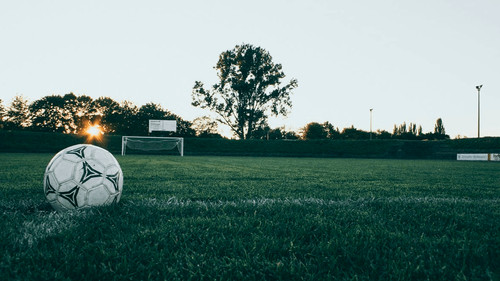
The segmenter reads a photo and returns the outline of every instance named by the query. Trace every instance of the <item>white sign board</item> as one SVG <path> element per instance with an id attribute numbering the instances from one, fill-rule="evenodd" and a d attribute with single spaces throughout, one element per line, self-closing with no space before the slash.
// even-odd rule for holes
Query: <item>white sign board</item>
<path id="1" fill-rule="evenodd" d="M 500 154 L 498 153 L 484 153 L 482 154 L 457 154 L 457 160 L 466 161 L 500 161 Z"/>
<path id="2" fill-rule="evenodd" d="M 169 131 L 176 132 L 176 120 L 149 120 L 149 133 L 153 132 L 154 131 Z"/>
<path id="3" fill-rule="evenodd" d="M 457 154 L 457 160 L 466 161 L 488 161 L 488 154 Z"/>

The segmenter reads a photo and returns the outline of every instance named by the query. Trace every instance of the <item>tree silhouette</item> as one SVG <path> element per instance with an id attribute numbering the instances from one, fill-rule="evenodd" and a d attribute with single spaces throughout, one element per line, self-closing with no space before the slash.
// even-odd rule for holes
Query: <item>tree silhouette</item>
<path id="1" fill-rule="evenodd" d="M 213 111 L 220 117 L 218 121 L 229 126 L 234 133 L 241 139 L 249 139 L 255 130 L 265 126 L 269 114 L 286 116 L 292 105 L 290 98 L 291 91 L 298 86 L 297 80 L 293 79 L 285 86 L 281 87 L 281 81 L 285 76 L 281 64 L 274 64 L 271 56 L 265 49 L 245 44 L 221 53 L 216 68 L 220 82 L 207 90 L 202 82 L 196 80 L 192 94 L 192 105 Z"/>
<path id="2" fill-rule="evenodd" d="M 420 139 L 422 136 L 422 127 L 410 122 L 408 126 L 405 121 L 404 123 L 398 126 L 394 125 L 394 127 L 392 137 L 398 139 L 404 139 L 413 140 Z"/>
<path id="3" fill-rule="evenodd" d="M 434 129 L 434 134 L 446 135 L 445 130 L 441 117 L 436 120 L 436 123 Z"/>
<path id="4" fill-rule="evenodd" d="M 109 121 L 114 125 L 115 133 L 125 135 L 131 135 L 137 123 L 137 116 L 139 109 L 136 105 L 129 101 L 124 101 L 120 103 L 118 115 L 113 115 L 113 119 Z M 116 120 L 115 117 L 116 116 Z"/>
<path id="5" fill-rule="evenodd" d="M 434 129 L 434 133 L 432 134 L 435 139 L 448 139 L 449 137 L 446 133 L 443 123 L 442 119 L 440 118 L 439 117 L 436 121 L 436 123 Z"/>
<path id="6" fill-rule="evenodd" d="M 30 109 L 32 121 L 32 128 L 37 131 L 60 132 L 64 132 L 63 121 L 63 112 L 64 102 L 61 96 L 54 95 L 50 96 L 47 96 L 35 101 L 30 105 Z"/>
<path id="7" fill-rule="evenodd" d="M 10 105 L 6 111 L 4 119 L 4 128 L 12 130 L 17 130 L 27 128 L 30 124 L 30 112 L 29 107 L 28 100 L 21 95 L 16 95 L 12 101 Z"/>
<path id="8" fill-rule="evenodd" d="M 322 124 L 326 133 L 326 138 L 331 139 L 337 139 L 340 137 L 340 133 L 337 127 L 336 129 L 330 122 L 326 121 L 326 122 Z"/>
<path id="9" fill-rule="evenodd" d="M 303 134 L 302 135 L 303 139 L 309 140 L 318 139 L 326 139 L 327 137 L 327 133 L 323 125 L 319 123 L 315 122 L 312 122 L 307 124 L 303 130 Z"/>

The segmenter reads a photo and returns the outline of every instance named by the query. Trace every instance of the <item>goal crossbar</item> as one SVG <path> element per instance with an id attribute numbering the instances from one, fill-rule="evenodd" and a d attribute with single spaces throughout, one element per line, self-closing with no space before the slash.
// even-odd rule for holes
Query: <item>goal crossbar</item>
<path id="1" fill-rule="evenodd" d="M 184 139 L 181 137 L 156 137 L 134 136 L 122 136 L 122 151 L 121 155 L 125 155 L 127 148 L 138 150 L 147 151 L 154 151 L 171 150 L 177 147 L 178 151 L 182 157 L 184 154 Z"/>

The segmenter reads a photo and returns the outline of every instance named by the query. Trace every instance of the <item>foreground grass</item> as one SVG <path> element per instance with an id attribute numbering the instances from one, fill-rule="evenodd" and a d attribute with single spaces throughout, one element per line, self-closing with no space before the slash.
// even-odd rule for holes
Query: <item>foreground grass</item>
<path id="1" fill-rule="evenodd" d="M 137 280 L 242 279 L 247 280 L 278 279 L 408 280 L 498 280 L 500 271 L 500 180 L 498 163 L 473 163 L 449 161 L 411 161 L 389 160 L 268 158 L 127 156 L 118 158 L 125 175 L 124 195 L 119 205 L 76 212 L 56 213 L 45 203 L 42 188 L 43 171 L 52 155 L 36 154 L 0 154 L 0 163 L 9 163 L 0 170 L 0 280 L 114 280 Z"/>

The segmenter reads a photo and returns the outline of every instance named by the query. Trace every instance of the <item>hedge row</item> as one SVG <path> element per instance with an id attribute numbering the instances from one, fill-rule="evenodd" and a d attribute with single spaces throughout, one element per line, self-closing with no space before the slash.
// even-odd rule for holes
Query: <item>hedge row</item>
<path id="1" fill-rule="evenodd" d="M 313 140 L 308 141 L 296 140 L 276 140 L 272 141 L 258 140 L 239 140 L 217 139 L 190 138 L 185 140 L 185 155 L 214 155 L 237 156 L 285 156 L 308 157 L 347 157 L 415 159 L 455 159 L 457 153 L 500 153 L 500 138 L 463 139 L 457 140 L 429 141 L 385 140 Z M 103 147 L 116 154 L 121 153 L 121 136 L 105 136 L 101 141 L 89 140 L 84 136 L 53 133 L 40 133 L 21 131 L 10 131 L 0 130 L 0 152 L 34 152 L 55 153 L 64 148 L 79 143 L 92 143 Z"/>

